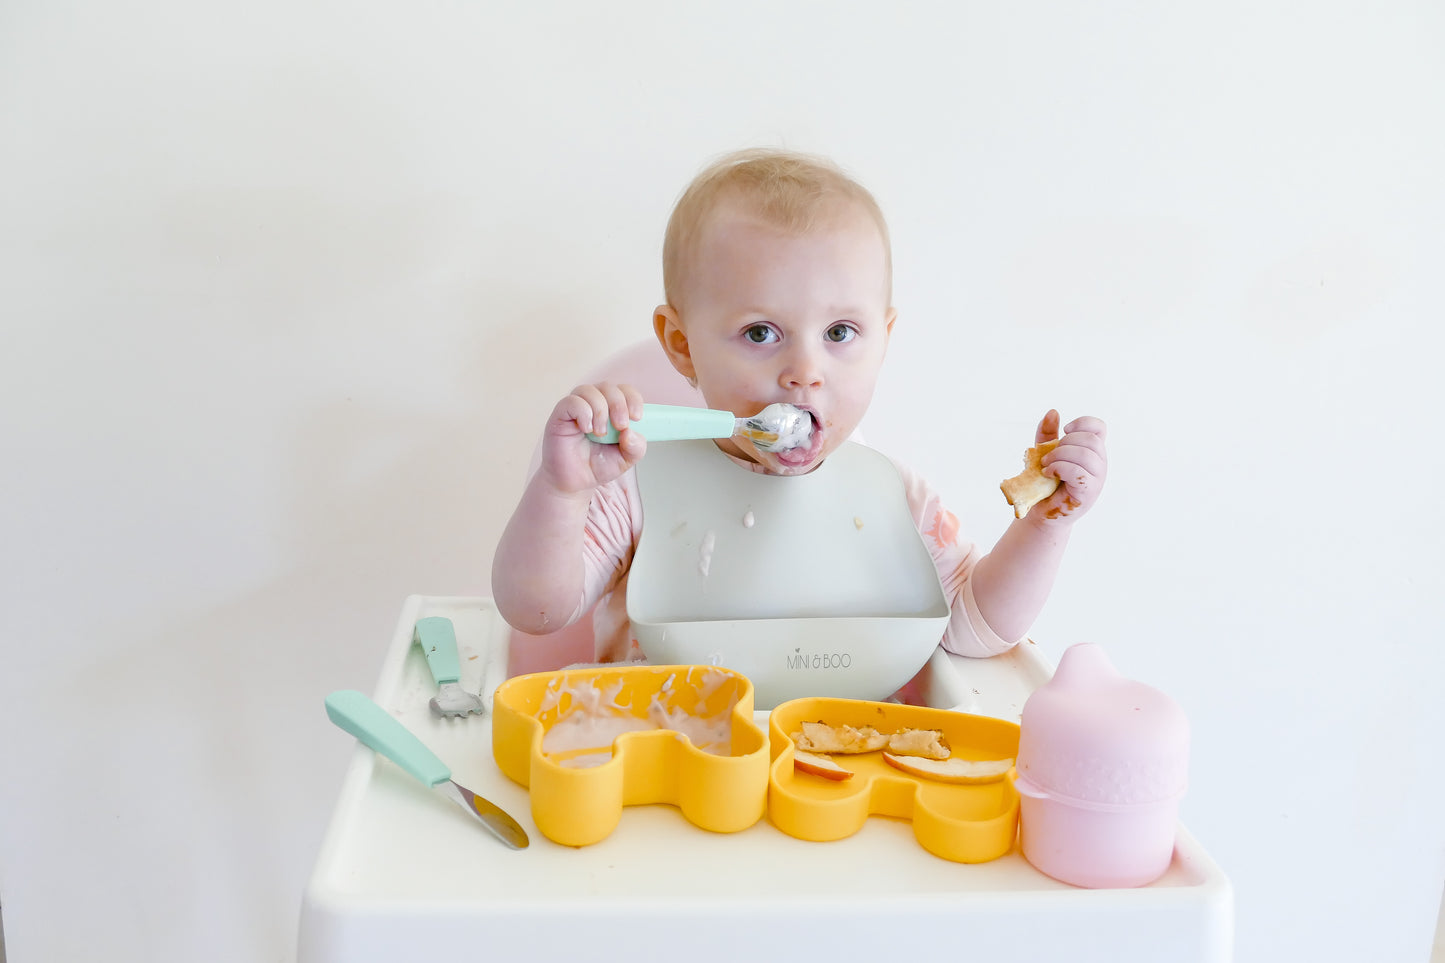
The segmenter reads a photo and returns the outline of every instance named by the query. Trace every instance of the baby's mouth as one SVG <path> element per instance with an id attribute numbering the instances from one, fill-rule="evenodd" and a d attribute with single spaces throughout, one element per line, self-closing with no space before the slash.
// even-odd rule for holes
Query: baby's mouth
<path id="1" fill-rule="evenodd" d="M 782 467 L 793 471 L 810 466 L 822 451 L 824 443 L 824 433 L 821 421 L 815 412 L 810 409 L 797 406 L 811 418 L 812 430 L 806 443 L 800 446 L 770 453 L 771 458 Z"/>

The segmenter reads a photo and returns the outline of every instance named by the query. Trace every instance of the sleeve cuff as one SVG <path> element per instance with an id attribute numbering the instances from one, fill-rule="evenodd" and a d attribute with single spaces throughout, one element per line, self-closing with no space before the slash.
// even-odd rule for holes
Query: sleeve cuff
<path id="1" fill-rule="evenodd" d="M 952 614 L 948 629 L 944 636 L 943 647 L 950 652 L 967 657 L 990 657 L 1008 651 L 1021 640 L 1006 640 L 997 635 L 986 622 L 980 612 L 972 590 L 972 579 L 964 581 L 960 600 L 961 604 Z"/>

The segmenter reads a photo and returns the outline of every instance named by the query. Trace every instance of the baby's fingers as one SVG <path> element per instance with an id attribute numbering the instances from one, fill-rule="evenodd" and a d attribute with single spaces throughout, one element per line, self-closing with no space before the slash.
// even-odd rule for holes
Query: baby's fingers
<path id="1" fill-rule="evenodd" d="M 592 400 L 579 388 L 558 402 L 552 414 L 548 427 L 548 433 L 579 434 L 591 431 L 594 418 L 594 409 Z"/>
<path id="2" fill-rule="evenodd" d="M 1092 480 L 1104 478 L 1108 463 L 1102 453 L 1082 445 L 1060 445 L 1041 459 L 1043 474 L 1057 479 L 1071 487 L 1090 487 Z"/>
<path id="3" fill-rule="evenodd" d="M 1098 418 L 1091 416 L 1083 416 L 1072 421 L 1064 427 L 1063 432 L 1066 435 L 1074 433 L 1089 433 L 1095 435 L 1100 439 L 1106 438 L 1107 428 L 1105 422 Z"/>
<path id="4" fill-rule="evenodd" d="M 1102 478 L 1107 470 L 1106 427 L 1101 419 L 1086 416 L 1074 420 L 1066 426 L 1057 446 L 1041 460 L 1042 465 L 1071 464 L 1079 470 Z M 1054 476 L 1064 480 L 1065 476 L 1061 468 Z"/>
<path id="5" fill-rule="evenodd" d="M 630 385 L 617 385 L 605 383 L 578 386 L 570 397 L 580 399 L 586 407 L 585 415 L 578 407 L 576 419 L 578 427 L 584 432 L 604 435 L 612 425 L 622 429 L 631 421 L 642 416 L 642 395 Z"/>

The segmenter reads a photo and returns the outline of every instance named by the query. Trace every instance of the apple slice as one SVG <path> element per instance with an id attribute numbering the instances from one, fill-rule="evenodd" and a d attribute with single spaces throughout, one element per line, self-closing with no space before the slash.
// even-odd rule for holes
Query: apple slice
<path id="1" fill-rule="evenodd" d="M 853 772 L 838 765 L 831 757 L 795 749 L 794 758 L 795 769 L 835 781 L 839 781 L 852 778 Z"/>
<path id="2" fill-rule="evenodd" d="M 992 782 L 1003 778 L 1014 765 L 1014 758 L 980 761 L 953 758 L 938 760 L 915 756 L 901 756 L 885 751 L 881 754 L 886 763 L 908 774 L 946 783 L 974 784 Z"/>

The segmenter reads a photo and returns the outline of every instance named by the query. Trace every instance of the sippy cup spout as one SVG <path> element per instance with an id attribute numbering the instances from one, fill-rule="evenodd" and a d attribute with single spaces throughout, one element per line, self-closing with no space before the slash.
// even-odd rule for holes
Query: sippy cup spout
<path id="1" fill-rule="evenodd" d="M 1051 684 L 1058 687 L 1071 689 L 1093 686 L 1120 679 L 1119 674 L 1102 647 L 1094 643 L 1079 643 L 1069 647 L 1062 655 Z"/>

